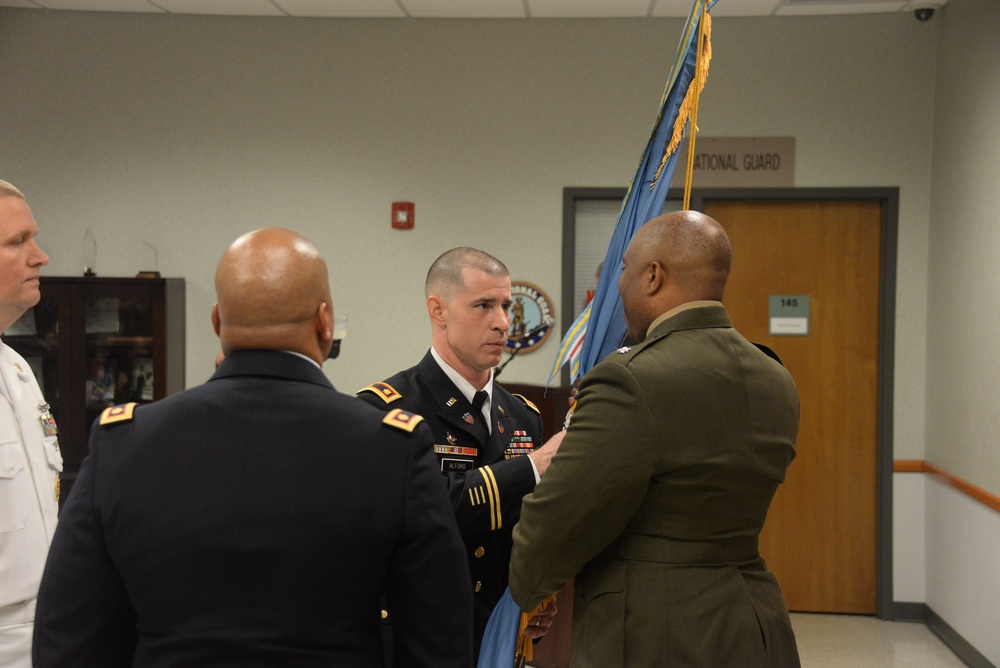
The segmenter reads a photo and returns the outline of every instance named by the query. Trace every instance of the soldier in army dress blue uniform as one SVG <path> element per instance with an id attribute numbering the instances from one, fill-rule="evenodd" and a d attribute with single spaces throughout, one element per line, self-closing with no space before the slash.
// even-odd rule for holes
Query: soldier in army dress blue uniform
<path id="1" fill-rule="evenodd" d="M 358 398 L 385 411 L 399 408 L 420 415 L 431 428 L 440 469 L 445 476 L 458 525 L 466 546 L 474 593 L 474 640 L 477 657 L 488 617 L 505 590 L 512 543 L 511 530 L 519 517 L 522 497 L 533 489 L 558 447 L 558 441 L 543 447 L 541 415 L 529 400 L 508 392 L 493 380 L 493 368 L 501 359 L 510 323 L 511 285 L 508 269 L 497 259 L 473 248 L 455 248 L 438 257 L 428 272 L 425 288 L 427 307 L 432 327 L 432 347 L 417 365 L 358 391 Z M 539 636 L 548 630 L 554 608 L 531 621 Z"/>

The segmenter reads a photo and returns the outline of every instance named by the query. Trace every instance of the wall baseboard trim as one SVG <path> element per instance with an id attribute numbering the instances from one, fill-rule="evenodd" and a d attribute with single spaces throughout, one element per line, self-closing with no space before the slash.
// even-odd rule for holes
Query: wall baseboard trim
<path id="1" fill-rule="evenodd" d="M 905 622 L 918 622 L 923 623 L 961 660 L 971 668 L 998 668 L 977 650 L 925 603 L 893 602 L 892 608 L 894 621 Z"/>
<path id="2" fill-rule="evenodd" d="M 892 607 L 892 621 L 927 623 L 927 613 L 928 609 L 926 603 L 898 602 L 894 601 Z"/>

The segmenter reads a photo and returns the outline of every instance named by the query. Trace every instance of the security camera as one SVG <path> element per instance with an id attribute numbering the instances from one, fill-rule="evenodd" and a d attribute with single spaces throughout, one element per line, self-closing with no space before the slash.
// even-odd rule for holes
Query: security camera
<path id="1" fill-rule="evenodd" d="M 913 7 L 914 18 L 921 22 L 927 22 L 932 18 L 935 12 L 940 6 L 940 4 L 934 3 L 927 3 L 925 4 L 920 4 Z"/>

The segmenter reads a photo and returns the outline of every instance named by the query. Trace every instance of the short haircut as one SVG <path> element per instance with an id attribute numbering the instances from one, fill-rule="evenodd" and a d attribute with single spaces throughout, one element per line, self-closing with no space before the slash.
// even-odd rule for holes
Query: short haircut
<path id="1" fill-rule="evenodd" d="M 425 283 L 425 297 L 446 292 L 448 295 L 465 287 L 463 273 L 464 268 L 477 269 L 489 275 L 502 277 L 509 276 L 509 270 L 500 260 L 482 251 L 469 247 L 458 247 L 445 252 L 434 261 L 428 271 Z"/>
<path id="2" fill-rule="evenodd" d="M 10 183 L 0 179 L 0 196 L 11 196 L 26 200 L 25 196 L 20 190 Z"/>

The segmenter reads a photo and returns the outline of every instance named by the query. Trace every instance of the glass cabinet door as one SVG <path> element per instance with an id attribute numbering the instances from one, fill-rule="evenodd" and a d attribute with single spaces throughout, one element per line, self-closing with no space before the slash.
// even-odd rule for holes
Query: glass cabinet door
<path id="1" fill-rule="evenodd" d="M 42 277 L 40 302 L 4 333 L 4 341 L 24 357 L 30 366 L 55 417 L 64 464 L 62 479 L 62 500 L 66 498 L 87 451 L 90 431 L 97 417 L 107 407 L 130 402 L 147 403 L 184 388 L 184 279 Z"/>
<path id="2" fill-rule="evenodd" d="M 53 414 L 58 414 L 60 399 L 59 374 L 60 370 L 59 317 L 59 301 L 53 298 L 42 298 L 35 307 L 26 311 L 3 335 L 3 340 L 23 357 L 30 367 Z"/>
<path id="3" fill-rule="evenodd" d="M 130 297 L 116 296 L 85 299 L 84 308 L 85 352 L 85 399 L 89 423 L 107 407 L 127 402 L 151 402 L 154 397 L 154 343 L 152 300 L 149 296 Z"/>

